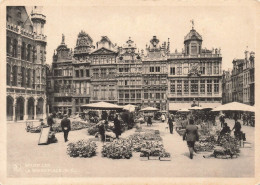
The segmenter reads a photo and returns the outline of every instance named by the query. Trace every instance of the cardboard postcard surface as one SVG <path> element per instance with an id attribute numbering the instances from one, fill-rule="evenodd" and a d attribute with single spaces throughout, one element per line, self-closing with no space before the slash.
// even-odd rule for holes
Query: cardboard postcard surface
<path id="1" fill-rule="evenodd" d="M 1 114 L 0 184 L 259 184 L 259 127 L 257 121 L 259 112 L 258 105 L 258 52 L 260 16 L 259 1 L 170 1 L 166 0 L 150 1 L 68 1 L 19 1 L 7 0 L 0 3 L 0 34 L 1 88 L 1 99 L 3 103 Z M 41 128 L 38 124 L 40 119 L 52 127 Z M 69 122 L 64 121 L 62 127 L 61 122 L 67 115 Z M 186 126 L 194 122 L 198 127 Z"/>

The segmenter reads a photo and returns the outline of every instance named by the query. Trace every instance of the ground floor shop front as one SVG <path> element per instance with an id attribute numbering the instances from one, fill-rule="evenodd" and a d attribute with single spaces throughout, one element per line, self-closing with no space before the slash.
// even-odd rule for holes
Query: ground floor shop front
<path id="1" fill-rule="evenodd" d="M 28 120 L 45 119 L 46 117 L 47 108 L 46 103 L 46 96 L 42 95 L 41 96 L 37 95 L 25 95 L 27 94 L 16 95 L 8 94 L 6 98 L 6 105 L 7 121 L 13 121 Z"/>

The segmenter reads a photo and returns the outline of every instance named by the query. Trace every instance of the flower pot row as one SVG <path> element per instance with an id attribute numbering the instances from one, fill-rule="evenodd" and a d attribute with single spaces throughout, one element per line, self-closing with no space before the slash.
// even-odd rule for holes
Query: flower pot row
<path id="1" fill-rule="evenodd" d="M 167 161 L 171 161 L 171 157 L 167 157 L 153 156 L 148 156 L 144 157 L 140 157 L 140 160 L 143 161 L 154 160 Z"/>

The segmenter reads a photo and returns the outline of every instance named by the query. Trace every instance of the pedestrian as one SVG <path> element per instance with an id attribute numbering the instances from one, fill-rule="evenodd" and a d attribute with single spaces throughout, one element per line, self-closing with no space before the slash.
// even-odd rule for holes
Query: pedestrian
<path id="1" fill-rule="evenodd" d="M 238 139 L 240 140 L 241 138 L 241 126 L 240 122 L 236 121 L 235 120 L 235 124 L 232 130 L 232 131 L 235 130 L 234 132 L 234 136 Z"/>
<path id="2" fill-rule="evenodd" d="M 246 125 L 246 118 L 247 120 L 246 116 L 247 117 L 245 113 L 244 112 L 242 116 L 243 124 L 244 125 Z"/>
<path id="3" fill-rule="evenodd" d="M 47 121 L 47 123 L 50 128 L 50 131 L 53 131 L 52 125 L 54 124 L 54 119 L 53 121 L 54 114 L 52 113 L 48 116 Z"/>
<path id="4" fill-rule="evenodd" d="M 165 115 L 163 113 L 161 116 L 161 121 L 164 122 L 165 120 Z"/>
<path id="5" fill-rule="evenodd" d="M 152 125 L 152 121 L 151 116 L 148 116 L 147 123 L 147 127 L 148 125 L 151 126 Z"/>
<path id="6" fill-rule="evenodd" d="M 116 136 L 117 140 L 119 137 L 120 134 L 121 136 L 121 127 L 120 122 L 118 118 L 118 116 L 116 113 L 114 120 L 114 132 Z"/>
<path id="7" fill-rule="evenodd" d="M 173 134 L 173 117 L 170 115 L 168 119 L 168 123 L 170 132 L 170 134 Z"/>
<path id="8" fill-rule="evenodd" d="M 71 123 L 69 119 L 68 118 L 67 114 L 64 114 L 63 118 L 61 122 L 61 127 L 64 134 L 64 139 L 66 143 L 68 140 L 68 136 L 69 132 L 71 129 Z"/>
<path id="9" fill-rule="evenodd" d="M 105 123 L 104 125 L 105 121 L 103 120 L 101 120 L 98 125 L 98 127 L 99 133 L 101 137 L 101 141 L 104 142 L 105 142 Z"/>
<path id="10" fill-rule="evenodd" d="M 191 119 L 189 122 L 189 125 L 186 126 L 186 128 L 185 132 L 183 136 L 183 140 L 186 140 L 187 142 L 188 147 L 189 149 L 190 155 L 190 159 L 193 159 L 193 153 L 195 150 L 194 148 L 195 142 L 199 140 L 198 129 L 199 128 L 195 125 L 194 124 L 194 120 Z"/>
<path id="11" fill-rule="evenodd" d="M 222 128 L 223 126 L 225 121 L 224 114 L 221 114 L 219 118 L 221 125 Z"/>

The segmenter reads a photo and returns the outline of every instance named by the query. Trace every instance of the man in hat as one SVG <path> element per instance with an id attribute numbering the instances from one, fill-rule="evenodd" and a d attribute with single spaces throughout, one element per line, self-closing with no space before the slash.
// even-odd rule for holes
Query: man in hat
<path id="1" fill-rule="evenodd" d="M 48 116 L 47 121 L 47 123 L 50 128 L 51 131 L 53 131 L 52 125 L 54 124 L 53 115 L 53 113 L 52 113 Z"/>
<path id="2" fill-rule="evenodd" d="M 61 122 L 62 131 L 64 132 L 64 139 L 66 143 L 68 140 L 68 134 L 71 129 L 71 123 L 69 119 L 68 118 L 67 114 L 66 113 L 63 117 L 62 121 Z"/>

